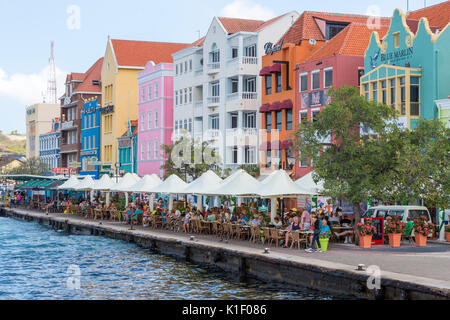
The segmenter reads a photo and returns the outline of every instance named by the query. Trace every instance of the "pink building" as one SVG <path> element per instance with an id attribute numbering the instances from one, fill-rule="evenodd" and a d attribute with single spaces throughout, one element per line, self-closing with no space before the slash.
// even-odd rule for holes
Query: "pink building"
<path id="1" fill-rule="evenodd" d="M 169 145 L 172 144 L 171 138 L 173 130 L 173 76 L 174 66 L 170 63 L 163 63 L 156 65 L 152 62 L 148 62 L 144 70 L 138 73 L 139 98 L 138 109 L 138 174 L 141 176 L 148 174 L 155 174 L 161 177 L 165 174 L 161 168 L 168 155 L 164 154 L 163 144 Z"/>

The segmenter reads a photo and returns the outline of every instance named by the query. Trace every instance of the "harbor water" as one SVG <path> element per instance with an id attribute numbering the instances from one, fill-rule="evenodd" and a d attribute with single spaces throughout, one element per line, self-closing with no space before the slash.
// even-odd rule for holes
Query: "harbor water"
<path id="1" fill-rule="evenodd" d="M 294 299 L 333 299 L 334 297 L 324 294 L 301 289 L 295 290 L 284 289 L 282 285 L 276 285 L 253 281 L 249 282 L 240 282 L 222 272 L 183 262 L 145 250 L 133 244 L 103 237 L 71 235 L 34 223 L 28 223 L 0 217 L 0 300 L 14 299 L 37 300 L 63 300 L 155 299 L 159 300 L 184 299 L 194 300 L 207 299 L 273 299 L 277 300 Z"/>

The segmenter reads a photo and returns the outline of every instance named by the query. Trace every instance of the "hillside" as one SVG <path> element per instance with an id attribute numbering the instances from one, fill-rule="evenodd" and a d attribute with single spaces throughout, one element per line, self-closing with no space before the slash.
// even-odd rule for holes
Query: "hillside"
<path id="1" fill-rule="evenodd" d="M 15 135 L 10 136 L 0 133 L 0 154 L 8 153 L 21 154 L 25 155 L 26 151 L 26 140 L 25 136 Z"/>

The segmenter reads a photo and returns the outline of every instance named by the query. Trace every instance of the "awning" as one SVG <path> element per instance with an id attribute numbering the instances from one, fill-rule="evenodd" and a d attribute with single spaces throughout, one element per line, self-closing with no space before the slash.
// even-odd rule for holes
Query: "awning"
<path id="1" fill-rule="evenodd" d="M 260 146 L 260 151 L 272 150 L 271 149 L 271 142 L 269 141 L 265 141 L 267 142 L 263 142 Z"/>
<path id="2" fill-rule="evenodd" d="M 271 144 L 272 151 L 273 150 L 281 150 L 281 142 L 278 140 L 274 141 Z"/>
<path id="3" fill-rule="evenodd" d="M 282 103 L 282 109 L 293 109 L 293 104 L 291 99 L 286 99 L 288 100 L 284 100 Z"/>
<path id="4" fill-rule="evenodd" d="M 281 110 L 281 102 L 277 102 L 279 101 L 275 102 L 269 107 L 268 111 L 276 111 Z"/>
<path id="5" fill-rule="evenodd" d="M 261 113 L 268 112 L 270 107 L 270 104 L 265 104 L 261 106 L 259 112 Z"/>
<path id="6" fill-rule="evenodd" d="M 264 67 L 262 70 L 261 70 L 259 75 L 261 76 L 270 75 L 272 74 L 270 74 L 271 70 L 271 67 L 269 66 Z"/>
<path id="7" fill-rule="evenodd" d="M 281 73 L 281 64 L 277 63 L 278 64 L 274 64 L 271 68 L 270 66 L 270 73 Z"/>
<path id="8" fill-rule="evenodd" d="M 293 145 L 293 141 L 291 140 L 286 140 L 281 143 L 280 148 L 281 150 L 285 150 L 291 148 Z"/>

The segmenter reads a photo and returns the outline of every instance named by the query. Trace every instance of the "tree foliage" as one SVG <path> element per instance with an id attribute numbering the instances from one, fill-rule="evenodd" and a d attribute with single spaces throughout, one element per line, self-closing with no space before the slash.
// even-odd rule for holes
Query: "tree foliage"
<path id="1" fill-rule="evenodd" d="M 34 157 L 36 158 L 32 158 L 28 159 L 19 166 L 16 168 L 10 170 L 5 174 L 15 174 L 36 175 L 44 175 L 48 173 L 49 169 L 48 165 L 42 161 L 41 160 L 40 158 Z"/>

